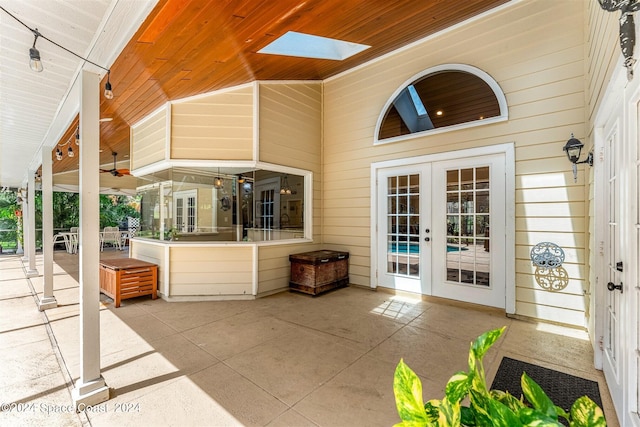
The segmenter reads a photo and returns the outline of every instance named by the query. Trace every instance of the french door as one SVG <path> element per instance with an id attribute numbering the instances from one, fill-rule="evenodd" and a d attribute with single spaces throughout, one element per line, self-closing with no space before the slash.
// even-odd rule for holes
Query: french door
<path id="1" fill-rule="evenodd" d="M 378 285 L 399 290 L 505 308 L 506 289 L 505 258 L 506 237 L 505 228 L 505 154 L 491 155 L 430 162 L 378 169 L 377 220 L 377 271 Z"/>
<path id="2" fill-rule="evenodd" d="M 190 190 L 186 191 L 174 192 L 174 212 L 175 226 L 179 232 L 187 233 L 195 231 L 197 224 L 197 190 Z"/>

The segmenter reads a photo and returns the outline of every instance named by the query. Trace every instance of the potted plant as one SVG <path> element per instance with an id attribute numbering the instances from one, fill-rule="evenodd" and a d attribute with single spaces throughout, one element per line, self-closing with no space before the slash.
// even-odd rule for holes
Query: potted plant
<path id="1" fill-rule="evenodd" d="M 440 400 L 434 399 L 423 403 L 421 381 L 413 371 L 401 360 L 397 366 L 394 377 L 394 391 L 398 413 L 402 421 L 395 425 L 403 427 L 433 426 L 442 427 L 472 426 L 501 427 L 540 426 L 563 426 L 558 420 L 563 417 L 571 427 L 602 427 L 607 425 L 601 408 L 587 396 L 580 397 L 573 404 L 568 413 L 554 404 L 536 382 L 523 373 L 521 381 L 524 398 L 519 399 L 503 391 L 487 389 L 482 359 L 488 350 L 504 332 L 504 327 L 483 334 L 471 343 L 469 354 L 469 372 L 457 372 L 447 383 L 444 397 Z M 469 406 L 463 405 L 465 401 Z"/>

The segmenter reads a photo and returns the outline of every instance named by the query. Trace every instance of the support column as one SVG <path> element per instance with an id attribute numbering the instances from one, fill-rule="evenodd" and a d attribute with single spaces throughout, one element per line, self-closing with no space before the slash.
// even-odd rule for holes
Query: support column
<path id="1" fill-rule="evenodd" d="M 35 175 L 34 171 L 29 171 L 28 176 L 27 201 L 28 204 L 27 211 L 28 216 L 26 220 L 25 229 L 26 235 L 28 238 L 27 252 L 28 266 L 26 274 L 27 278 L 39 275 L 36 269 L 36 244 L 35 221 Z"/>
<path id="2" fill-rule="evenodd" d="M 99 128 L 99 75 L 83 70 L 80 77 L 80 154 L 79 181 L 80 203 L 79 246 L 80 328 L 80 376 L 71 394 L 76 408 L 81 404 L 88 405 L 96 405 L 109 399 L 109 389 L 100 373 L 100 323 L 99 300 Z"/>
<path id="3" fill-rule="evenodd" d="M 23 262 L 29 262 L 29 227 L 28 225 L 29 221 L 29 216 L 28 212 L 29 206 L 28 201 L 27 190 L 23 189 L 18 190 L 22 200 L 22 229 L 23 237 L 24 251 L 22 259 Z"/>
<path id="4" fill-rule="evenodd" d="M 57 307 L 57 302 L 53 294 L 53 205 L 52 164 L 51 153 L 48 148 L 44 147 L 42 149 L 42 230 L 43 264 L 43 279 L 44 283 L 43 295 L 39 302 L 39 310 L 42 311 L 48 309 Z"/>

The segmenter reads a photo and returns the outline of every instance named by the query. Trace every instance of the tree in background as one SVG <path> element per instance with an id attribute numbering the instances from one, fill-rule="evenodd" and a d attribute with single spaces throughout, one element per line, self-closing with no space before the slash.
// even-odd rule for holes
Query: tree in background
<path id="1" fill-rule="evenodd" d="M 16 250 L 18 239 L 22 240 L 21 225 L 20 217 L 16 214 L 23 208 L 17 203 L 17 193 L 13 190 L 0 192 L 0 245 L 5 251 L 9 249 Z M 138 197 L 107 195 L 99 195 L 100 211 L 100 228 L 107 226 L 121 226 L 126 227 L 126 222 L 128 217 L 140 218 L 138 210 L 139 202 Z M 54 192 L 52 205 L 53 211 L 53 221 L 54 233 L 76 227 L 80 225 L 79 202 L 79 194 L 66 192 Z M 35 208 L 36 247 L 42 247 L 42 192 L 37 190 L 34 196 Z"/>
<path id="2" fill-rule="evenodd" d="M 17 193 L 14 191 L 0 191 L 0 247 L 4 250 L 11 249 L 15 250 L 19 236 L 18 237 L 19 226 L 19 217 L 15 214 L 20 208 L 17 202 Z"/>
<path id="3" fill-rule="evenodd" d="M 140 218 L 140 215 L 137 207 L 139 204 L 138 199 L 134 197 L 119 195 L 100 195 L 100 227 L 103 228 L 106 226 L 118 226 L 125 227 L 127 226 L 126 222 L 128 217 Z"/>

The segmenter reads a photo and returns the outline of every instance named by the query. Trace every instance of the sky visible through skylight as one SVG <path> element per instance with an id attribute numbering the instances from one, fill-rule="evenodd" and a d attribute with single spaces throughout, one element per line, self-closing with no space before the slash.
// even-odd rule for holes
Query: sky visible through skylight
<path id="1" fill-rule="evenodd" d="M 414 86 L 410 84 L 407 88 L 415 108 L 418 116 L 423 116 L 427 114 L 426 108 L 425 107 L 423 103 Z"/>
<path id="2" fill-rule="evenodd" d="M 300 57 L 322 59 L 343 60 L 352 56 L 369 48 L 371 46 L 350 42 L 290 31 L 258 51 L 258 53 Z"/>

